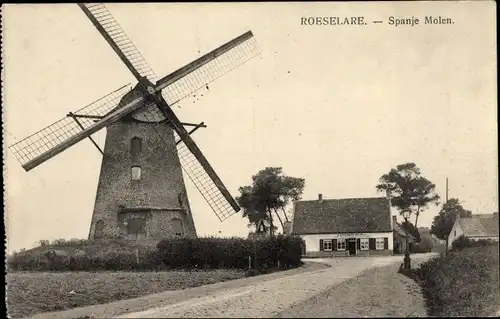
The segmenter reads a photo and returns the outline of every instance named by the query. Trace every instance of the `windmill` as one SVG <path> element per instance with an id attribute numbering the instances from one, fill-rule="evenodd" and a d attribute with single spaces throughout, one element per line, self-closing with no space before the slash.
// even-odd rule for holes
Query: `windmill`
<path id="1" fill-rule="evenodd" d="M 199 128 L 206 127 L 203 122 L 198 124 L 181 122 L 172 109 L 173 105 L 228 72 L 259 54 L 260 50 L 251 31 L 246 32 L 159 80 L 146 61 L 105 6 L 101 3 L 77 4 L 91 22 L 138 81 L 134 87 L 124 86 L 85 107 L 74 112 L 9 147 L 24 169 L 29 171 L 83 140 L 88 138 L 103 155 L 93 214 L 88 239 L 97 239 L 114 237 L 159 238 L 174 236 L 197 237 L 183 178 L 183 170 L 221 222 L 240 210 L 236 202 L 190 135 Z M 92 135 L 103 128 L 107 130 L 104 150 L 93 140 Z"/>

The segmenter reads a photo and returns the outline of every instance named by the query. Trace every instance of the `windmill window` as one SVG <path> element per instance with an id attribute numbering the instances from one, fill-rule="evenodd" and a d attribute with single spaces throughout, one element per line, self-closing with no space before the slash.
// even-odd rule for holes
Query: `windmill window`
<path id="1" fill-rule="evenodd" d="M 103 220 L 98 220 L 95 225 L 94 233 L 94 237 L 95 239 L 99 239 L 103 237 L 103 234 L 104 224 Z"/>
<path id="2" fill-rule="evenodd" d="M 136 137 L 135 137 L 131 139 L 131 153 L 133 157 L 137 156 L 141 153 L 142 149 L 142 142 L 140 138 Z"/>
<path id="3" fill-rule="evenodd" d="M 173 231 L 176 236 L 183 236 L 184 234 L 182 221 L 179 219 L 176 218 L 171 220 Z"/>
<path id="4" fill-rule="evenodd" d="M 131 168 L 131 179 L 134 180 L 140 180 L 141 178 L 141 168 L 137 166 Z"/>

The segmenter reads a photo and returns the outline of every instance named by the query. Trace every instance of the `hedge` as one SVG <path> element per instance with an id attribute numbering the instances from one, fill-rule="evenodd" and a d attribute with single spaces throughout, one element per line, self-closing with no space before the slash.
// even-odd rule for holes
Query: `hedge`
<path id="1" fill-rule="evenodd" d="M 445 256 L 437 257 L 423 263 L 414 271 L 421 284 L 423 292 L 426 299 L 430 317 L 477 316 L 489 316 L 496 312 L 500 302 L 499 285 L 499 263 L 498 252 L 495 247 L 477 248 L 473 251 L 452 252 Z"/>
<path id="2" fill-rule="evenodd" d="M 299 266 L 301 262 L 301 247 L 302 241 L 299 237 L 283 236 L 276 237 L 257 240 L 250 240 L 238 238 L 228 238 L 166 239 L 159 242 L 155 249 L 145 249 L 139 250 L 138 262 L 134 246 L 130 246 L 130 250 L 110 250 L 103 247 L 101 251 L 90 254 L 84 252 L 76 253 L 67 253 L 58 245 L 48 253 L 29 253 L 17 254 L 7 258 L 8 269 L 12 271 L 145 271 L 176 269 L 248 269 L 250 256 L 252 269 L 289 268 Z"/>
<path id="3" fill-rule="evenodd" d="M 239 269 L 245 269 L 249 267 L 249 256 L 252 268 L 273 268 L 279 266 L 283 268 L 295 267 L 301 264 L 301 249 L 302 241 L 299 237 L 285 236 L 280 235 L 276 237 L 257 240 L 252 240 L 236 238 L 227 239 L 215 238 L 184 239 L 174 240 L 164 240 L 157 244 L 157 249 L 158 257 L 167 267 L 172 269 L 185 268 L 218 269 L 222 268 Z"/>
<path id="4" fill-rule="evenodd" d="M 498 247 L 498 242 L 496 241 L 488 240 L 484 239 L 476 240 L 471 240 L 467 238 L 462 235 L 463 236 L 460 236 L 452 242 L 452 251 L 460 251 L 469 248 L 479 247 L 496 246 Z"/>
<path id="5" fill-rule="evenodd" d="M 428 247 L 429 246 L 425 244 L 420 242 L 421 243 L 413 243 L 410 247 L 411 254 L 412 253 L 426 253 L 431 252 L 432 248 Z"/>

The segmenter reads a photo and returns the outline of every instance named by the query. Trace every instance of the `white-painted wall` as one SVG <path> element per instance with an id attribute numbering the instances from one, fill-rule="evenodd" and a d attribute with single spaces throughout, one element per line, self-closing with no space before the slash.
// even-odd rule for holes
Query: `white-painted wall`
<path id="1" fill-rule="evenodd" d="M 306 252 L 316 252 L 320 251 L 319 247 L 320 239 L 336 239 L 359 238 L 384 238 L 384 237 L 388 238 L 388 250 L 393 251 L 393 232 L 392 232 L 370 233 L 360 233 L 338 234 L 322 234 L 300 235 L 300 237 L 304 240 L 306 247 Z"/>
<path id="2" fill-rule="evenodd" d="M 469 239 L 474 241 L 481 240 L 486 240 L 499 241 L 499 237 L 498 236 L 494 237 L 484 237 L 480 236 L 482 237 L 468 237 Z"/>
<path id="3" fill-rule="evenodd" d="M 452 248 L 452 242 L 457 238 L 463 234 L 463 230 L 461 228 L 459 223 L 459 219 L 457 218 L 454 223 L 449 235 L 448 240 L 448 248 Z"/>

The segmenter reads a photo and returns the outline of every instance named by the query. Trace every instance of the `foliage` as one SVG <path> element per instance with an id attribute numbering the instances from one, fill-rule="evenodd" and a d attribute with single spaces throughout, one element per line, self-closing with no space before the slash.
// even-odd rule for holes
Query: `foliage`
<path id="1" fill-rule="evenodd" d="M 384 191 L 390 193 L 392 206 L 396 207 L 401 211 L 405 209 L 409 209 L 416 215 L 415 224 L 416 228 L 418 224 L 418 219 L 420 212 L 428 207 L 430 203 L 438 204 L 439 196 L 435 192 L 435 185 L 421 175 L 420 169 L 413 163 L 404 163 L 392 169 L 386 174 L 382 175 L 376 188 L 380 192 Z"/>
<path id="2" fill-rule="evenodd" d="M 489 316 L 496 312 L 500 300 L 499 289 L 499 265 L 498 250 L 493 251 L 492 247 L 482 247 L 472 251 L 453 253 L 434 258 L 422 264 L 415 272 L 421 284 L 428 304 L 429 316 L 434 317 L 444 316 L 449 317 L 474 317 Z"/>
<path id="3" fill-rule="evenodd" d="M 279 262 L 281 268 L 298 267 L 301 262 L 301 247 L 302 241 L 299 237 L 283 236 L 278 236 L 254 241 L 237 238 L 229 238 L 165 239 L 158 243 L 155 249 L 144 247 L 138 250 L 139 256 L 136 255 L 135 249 L 122 250 L 118 249 L 87 252 L 83 249 L 73 250 L 58 250 L 53 248 L 48 250 L 11 256 L 7 258 L 7 265 L 10 271 L 125 271 L 150 271 L 168 269 L 248 269 L 248 257 L 252 257 L 253 267 L 262 268 L 276 268 Z"/>
<path id="4" fill-rule="evenodd" d="M 416 240 L 418 243 L 420 240 L 420 234 L 418 229 L 410 222 L 403 221 L 401 224 L 401 227 L 406 231 L 412 235 Z"/>
<path id="5" fill-rule="evenodd" d="M 49 240 L 40 240 L 40 246 L 46 246 L 50 245 L 50 244 Z"/>
<path id="6" fill-rule="evenodd" d="M 276 268 L 279 260 L 281 267 L 286 268 L 299 266 L 301 262 L 301 247 L 302 241 L 299 237 L 279 235 L 275 237 L 262 239 L 256 241 L 239 238 L 233 238 L 229 239 L 215 238 L 184 239 L 176 240 L 164 240 L 158 244 L 158 249 L 159 257 L 165 266 L 170 269 L 191 269 L 195 268 L 208 269 L 221 269 L 225 268 L 238 269 L 243 269 L 248 268 L 249 261 L 249 257 L 251 257 L 252 268 Z"/>
<path id="7" fill-rule="evenodd" d="M 431 235 L 426 233 L 420 235 L 420 242 L 418 243 L 420 248 L 425 251 L 428 252 L 434 251 L 433 250 L 435 246 L 435 242 Z"/>
<path id="8" fill-rule="evenodd" d="M 274 211 L 279 219 L 278 210 L 282 210 L 285 215 L 285 219 L 288 219 L 284 210 L 284 207 L 293 201 L 300 199 L 305 185 L 305 180 L 302 178 L 298 178 L 284 175 L 281 167 L 268 167 L 256 173 L 252 178 L 252 185 L 248 186 L 243 186 L 239 188 L 240 195 L 236 199 L 243 212 L 243 217 L 247 217 L 251 225 L 255 225 L 261 219 L 267 220 L 273 226 L 272 213 Z"/>
<path id="9" fill-rule="evenodd" d="M 416 243 L 414 243 L 410 245 L 410 252 L 415 254 L 422 253 L 426 253 L 431 252 L 432 247 L 429 247 L 429 245 L 423 244 L 420 242 Z"/>
<path id="10" fill-rule="evenodd" d="M 472 212 L 463 208 L 458 199 L 454 198 L 450 198 L 444 205 L 438 215 L 434 217 L 430 232 L 440 239 L 447 239 L 452 229 L 454 223 L 457 216 L 460 216 L 460 218 L 469 217 L 472 215 Z"/>
<path id="11" fill-rule="evenodd" d="M 484 239 L 476 240 L 472 240 L 461 235 L 456 239 L 452 242 L 452 251 L 460 251 L 469 248 L 479 247 L 494 246 L 498 246 L 498 242 Z"/>
<path id="12" fill-rule="evenodd" d="M 6 302 L 10 318 L 27 318 L 38 313 L 67 310 L 73 308 L 107 303 L 115 301 L 140 297 L 163 292 L 167 290 L 178 290 L 242 278 L 246 275 L 243 270 L 211 270 L 209 271 L 179 271 L 157 272 L 64 272 L 60 273 L 46 272 L 23 272 L 7 273 L 6 278 L 7 285 L 6 289 L 8 297 Z M 92 315 L 98 318 L 113 318 L 120 313 L 110 313 L 114 307 L 106 307 L 103 314 L 99 308 L 92 309 Z M 120 307 L 116 310 L 123 312 L 124 308 Z"/>
<path id="13" fill-rule="evenodd" d="M 57 239 L 53 241 L 52 244 L 53 245 L 62 245 L 66 244 L 66 240 L 64 239 Z"/>

